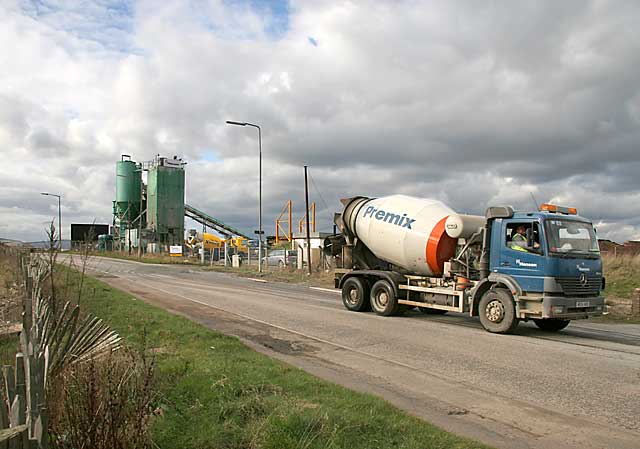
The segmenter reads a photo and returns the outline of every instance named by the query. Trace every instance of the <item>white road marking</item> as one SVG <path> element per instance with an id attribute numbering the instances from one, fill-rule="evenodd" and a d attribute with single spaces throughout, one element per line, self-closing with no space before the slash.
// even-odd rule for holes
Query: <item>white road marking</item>
<path id="1" fill-rule="evenodd" d="M 246 278 L 248 279 L 256 282 L 267 283 L 269 282 L 266 280 L 254 278 Z"/>
<path id="2" fill-rule="evenodd" d="M 334 293 L 341 293 L 340 291 L 336 289 L 332 289 L 319 287 L 309 287 L 310 289 L 322 291 Z"/>

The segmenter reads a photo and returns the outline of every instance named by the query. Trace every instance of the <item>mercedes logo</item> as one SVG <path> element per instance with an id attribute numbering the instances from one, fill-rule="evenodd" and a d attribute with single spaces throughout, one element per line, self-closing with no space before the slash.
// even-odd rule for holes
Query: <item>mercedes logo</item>
<path id="1" fill-rule="evenodd" d="M 582 286 L 586 286 L 588 283 L 588 279 L 585 273 L 581 273 L 579 276 L 579 281 Z"/>

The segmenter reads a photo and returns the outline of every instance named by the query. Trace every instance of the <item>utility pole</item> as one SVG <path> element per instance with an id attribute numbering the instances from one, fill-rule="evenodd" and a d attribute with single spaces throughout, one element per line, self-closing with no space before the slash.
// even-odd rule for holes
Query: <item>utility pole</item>
<path id="1" fill-rule="evenodd" d="M 205 261 L 205 240 L 206 226 L 207 225 L 203 224 L 202 239 L 201 248 L 201 255 L 200 253 L 201 260 L 201 264 L 204 265 Z"/>
<path id="2" fill-rule="evenodd" d="M 129 201 L 127 211 L 128 211 L 127 216 L 128 239 L 128 255 L 130 256 L 132 251 L 131 242 L 131 205 Z"/>
<path id="3" fill-rule="evenodd" d="M 259 125 L 246 122 L 240 122 L 227 120 L 226 123 L 230 125 L 243 126 L 248 126 L 256 128 L 258 130 L 259 146 L 259 219 L 258 234 L 259 238 L 258 247 L 258 270 L 260 274 L 262 271 L 262 237 L 263 233 L 262 226 L 262 157 L 261 134 L 261 128 Z M 225 256 L 226 259 L 226 253 Z"/>
<path id="4" fill-rule="evenodd" d="M 311 259 L 310 236 L 310 215 L 309 206 L 308 187 L 307 170 L 308 168 L 305 164 L 304 168 L 305 190 L 306 219 L 306 239 L 307 253 L 308 271 L 308 275 L 311 275 L 312 271 L 311 264 Z"/>
<path id="5" fill-rule="evenodd" d="M 137 237 L 138 245 L 138 259 L 141 259 L 142 253 L 142 240 L 141 236 L 142 226 L 142 220 L 143 192 L 143 184 L 141 180 L 140 191 L 140 211 L 138 219 L 139 223 L 138 224 L 138 233 Z"/>
<path id="6" fill-rule="evenodd" d="M 59 239 L 60 251 L 62 251 L 62 235 L 61 214 L 61 195 L 43 192 L 41 195 L 46 196 L 50 196 L 57 197 L 58 201 L 58 223 Z M 55 236 L 52 237 L 55 239 Z"/>

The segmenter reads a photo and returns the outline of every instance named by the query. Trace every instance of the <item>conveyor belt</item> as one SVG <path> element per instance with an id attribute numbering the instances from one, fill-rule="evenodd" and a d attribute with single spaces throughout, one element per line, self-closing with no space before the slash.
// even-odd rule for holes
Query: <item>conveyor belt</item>
<path id="1" fill-rule="evenodd" d="M 185 203 L 185 216 L 190 218 L 201 224 L 207 226 L 224 235 L 231 236 L 243 237 L 250 241 L 251 238 L 238 230 L 203 212 Z"/>

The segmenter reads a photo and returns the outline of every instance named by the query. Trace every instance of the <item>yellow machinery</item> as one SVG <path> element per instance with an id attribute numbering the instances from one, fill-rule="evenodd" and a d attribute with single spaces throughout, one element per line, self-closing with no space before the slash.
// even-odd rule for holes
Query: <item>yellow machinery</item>
<path id="1" fill-rule="evenodd" d="M 204 243 L 204 249 L 211 250 L 224 248 L 225 242 L 231 247 L 236 248 L 238 252 L 247 252 L 248 248 L 246 244 L 247 239 L 243 237 L 235 237 L 227 239 L 226 240 L 214 234 L 208 233 L 203 233 L 190 232 L 190 233 L 185 243 L 189 248 L 193 249 Z"/>
<path id="2" fill-rule="evenodd" d="M 248 248 L 246 244 L 247 239 L 243 237 L 234 237 L 230 239 L 228 239 L 228 244 L 238 250 L 238 252 L 248 252 Z"/>

